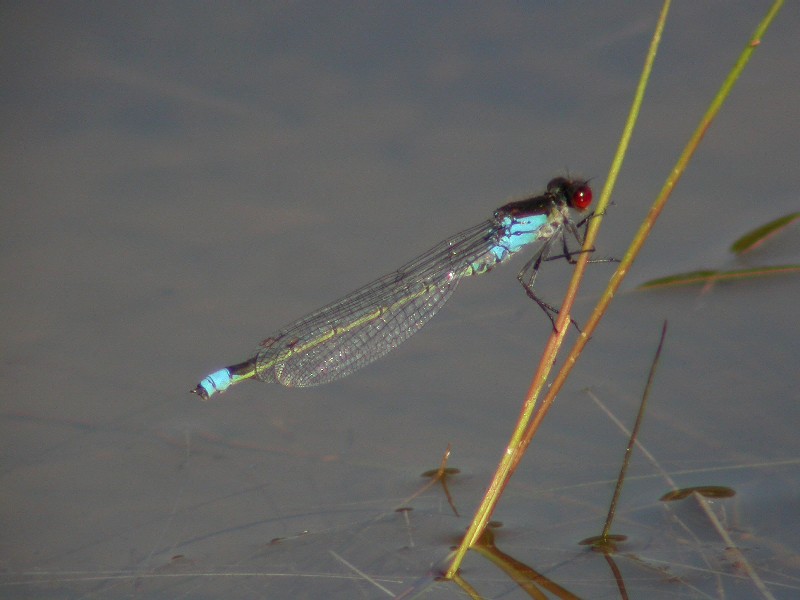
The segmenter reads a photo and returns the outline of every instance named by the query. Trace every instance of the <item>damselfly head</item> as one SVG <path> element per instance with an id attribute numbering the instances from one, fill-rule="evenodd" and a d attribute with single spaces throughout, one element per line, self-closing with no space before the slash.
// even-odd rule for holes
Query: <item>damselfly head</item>
<path id="1" fill-rule="evenodd" d="M 591 188 L 586 180 L 573 180 L 562 177 L 553 178 L 548 184 L 547 189 L 549 193 L 561 196 L 566 200 L 569 206 L 581 212 L 586 210 L 592 202 L 593 196 Z"/>

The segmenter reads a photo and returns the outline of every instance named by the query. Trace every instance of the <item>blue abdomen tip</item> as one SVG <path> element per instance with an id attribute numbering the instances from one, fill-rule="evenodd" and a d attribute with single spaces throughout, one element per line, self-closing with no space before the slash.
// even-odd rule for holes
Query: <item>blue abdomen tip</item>
<path id="1" fill-rule="evenodd" d="M 232 383 L 232 378 L 229 369 L 225 368 L 215 372 L 209 375 L 202 380 L 193 391 L 200 396 L 203 400 L 207 400 L 216 393 L 220 393 L 226 390 Z"/>

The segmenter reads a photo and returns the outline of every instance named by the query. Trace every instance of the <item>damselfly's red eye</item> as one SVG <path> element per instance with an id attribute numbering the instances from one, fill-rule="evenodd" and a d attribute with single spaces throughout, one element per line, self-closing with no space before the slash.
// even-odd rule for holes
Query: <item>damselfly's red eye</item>
<path id="1" fill-rule="evenodd" d="M 574 208 L 581 211 L 585 210 L 591 203 L 593 198 L 593 194 L 591 188 L 586 184 L 577 188 L 572 195 L 572 201 L 571 203 Z"/>

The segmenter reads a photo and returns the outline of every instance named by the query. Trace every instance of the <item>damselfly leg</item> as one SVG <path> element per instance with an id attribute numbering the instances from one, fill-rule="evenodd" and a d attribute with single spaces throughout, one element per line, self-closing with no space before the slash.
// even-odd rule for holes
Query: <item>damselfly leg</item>
<path id="1" fill-rule="evenodd" d="M 594 252 L 594 248 L 586 249 L 570 250 L 567 241 L 567 232 L 562 229 L 559 236 L 554 236 L 548 239 L 530 260 L 525 264 L 517 275 L 517 279 L 523 287 L 528 297 L 537 303 L 550 320 L 553 330 L 557 332 L 555 321 L 555 316 L 559 314 L 559 309 L 540 298 L 534 291 L 534 283 L 542 262 L 563 259 L 573 265 L 577 263 L 575 256 L 586 252 L 590 253 Z M 598 215 L 593 212 L 576 224 L 571 221 L 564 222 L 564 226 L 581 247 L 583 244 L 590 219 Z M 554 255 L 549 254 L 557 237 L 560 237 L 562 244 L 562 254 Z M 620 262 L 614 258 L 601 258 L 599 259 L 588 259 L 589 263 Z M 571 323 L 580 331 L 580 327 L 574 319 L 570 318 Z"/>

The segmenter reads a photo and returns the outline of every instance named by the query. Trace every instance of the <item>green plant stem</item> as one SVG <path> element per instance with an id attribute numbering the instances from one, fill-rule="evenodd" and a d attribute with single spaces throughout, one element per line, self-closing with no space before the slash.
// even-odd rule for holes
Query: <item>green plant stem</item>
<path id="1" fill-rule="evenodd" d="M 588 261 L 589 252 L 582 252 L 579 258 L 556 323 L 556 331 L 549 337 L 527 395 L 519 418 L 506 450 L 498 466 L 491 482 L 465 536 L 462 541 L 445 576 L 449 578 L 455 575 L 468 549 L 479 540 L 504 489 L 530 442 L 528 430 L 537 400 L 546 383 L 560 347 L 571 322 L 570 313 Z M 613 186 L 622 164 L 641 106 L 649 77 L 663 30 L 671 0 L 665 0 L 650 47 L 634 100 L 608 177 L 599 201 L 597 211 L 598 216 L 590 222 L 584 246 L 587 250 L 593 248 L 602 214 L 608 204 Z"/>
<path id="2" fill-rule="evenodd" d="M 539 410 L 532 414 L 536 401 L 545 384 L 569 323 L 569 314 L 588 260 L 588 253 L 583 253 L 579 259 L 556 325 L 558 332 L 550 336 L 513 434 L 494 476 L 466 534 L 461 543 L 446 574 L 449 579 L 456 574 L 467 551 L 480 538 L 509 479 L 524 454 L 533 436 L 563 385 L 586 344 L 602 318 L 649 234 L 672 191 L 682 175 L 690 159 L 761 39 L 783 4 L 783 0 L 776 0 L 764 19 L 760 24 L 695 131 L 634 239 L 582 332 L 553 383 Z M 617 176 L 641 104 L 640 91 L 642 97 L 660 39 L 670 2 L 665 0 L 643 71 L 628 121 L 598 206 L 598 212 L 602 214 Z M 593 248 L 601 216 L 590 223 L 584 248 Z"/>

